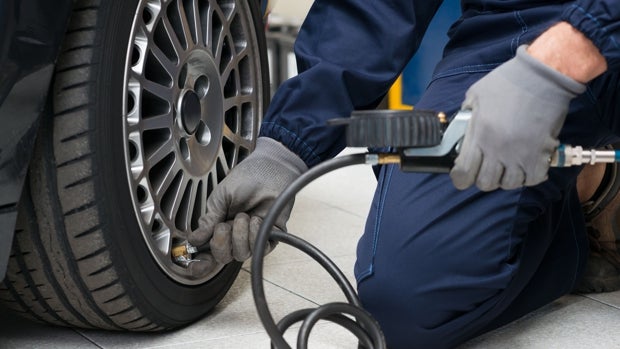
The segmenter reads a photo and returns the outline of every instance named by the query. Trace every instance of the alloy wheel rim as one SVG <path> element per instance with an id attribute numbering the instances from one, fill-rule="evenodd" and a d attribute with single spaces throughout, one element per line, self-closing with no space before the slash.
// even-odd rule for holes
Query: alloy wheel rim
<path id="1" fill-rule="evenodd" d="M 237 163 L 251 152 L 255 144 L 263 103 L 260 56 L 251 12 L 246 1 L 234 0 L 141 0 L 138 5 L 129 42 L 125 69 L 123 130 L 126 168 L 132 202 L 144 241 L 153 257 L 164 272 L 176 281 L 188 285 L 202 284 L 215 276 L 224 266 L 218 265 L 206 275 L 193 276 L 186 263 L 180 263 L 172 257 L 172 247 L 184 243 L 189 232 L 197 228 L 199 217 L 206 212 L 206 199 L 217 185 Z"/>

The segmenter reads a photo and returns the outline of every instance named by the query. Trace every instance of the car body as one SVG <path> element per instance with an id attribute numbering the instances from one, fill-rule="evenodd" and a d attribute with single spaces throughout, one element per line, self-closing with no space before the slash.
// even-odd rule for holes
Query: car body
<path id="1" fill-rule="evenodd" d="M 0 124 L 0 197 L 0 279 L 3 279 L 10 251 L 18 204 L 32 151 L 38 123 L 47 95 L 53 73 L 53 69 L 68 22 L 71 11 L 71 0 L 61 0 L 54 3 L 42 0 L 34 1 L 7 0 L 0 3 L 0 24 L 2 35 L 0 43 Z M 56 16 L 48 16 L 53 11 Z"/>

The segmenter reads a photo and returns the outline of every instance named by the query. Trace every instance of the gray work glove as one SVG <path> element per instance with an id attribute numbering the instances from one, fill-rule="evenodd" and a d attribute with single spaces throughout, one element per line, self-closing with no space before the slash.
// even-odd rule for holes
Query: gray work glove
<path id="1" fill-rule="evenodd" d="M 189 234 L 188 241 L 195 246 L 201 246 L 209 242 L 212 255 L 218 263 L 226 264 L 234 260 L 243 261 L 251 257 L 258 231 L 264 217 L 271 207 L 276 197 L 292 182 L 308 169 L 304 162 L 296 155 L 279 142 L 266 137 L 260 137 L 257 141 L 256 149 L 245 159 L 239 163 L 215 189 L 207 201 L 207 213 L 199 218 L 199 228 Z M 290 215 L 293 203 L 291 202 L 276 221 L 275 227 L 286 232 L 286 223 Z M 272 241 L 267 252 L 274 248 Z"/>
<path id="2" fill-rule="evenodd" d="M 487 191 L 494 190 L 498 188 L 513 189 L 523 186 L 532 186 L 540 183 L 547 179 L 550 158 L 559 144 L 557 137 L 566 117 L 571 99 L 586 90 L 584 85 L 549 67 L 531 56 L 526 50 L 527 46 L 520 46 L 515 57 L 499 66 L 477 82 L 468 90 L 461 108 L 473 111 L 466 131 L 460 153 L 450 174 L 453 184 L 459 189 L 466 189 L 475 183 L 480 190 Z"/>

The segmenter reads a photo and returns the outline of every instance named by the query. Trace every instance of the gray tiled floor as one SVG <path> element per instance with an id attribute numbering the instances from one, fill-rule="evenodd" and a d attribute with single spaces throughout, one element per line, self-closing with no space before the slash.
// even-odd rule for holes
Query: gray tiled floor
<path id="1" fill-rule="evenodd" d="M 45 326 L 18 319 L 6 312 L 0 312 L 0 348 L 178 348 L 182 347 L 201 348 L 269 348 L 269 341 L 256 315 L 250 287 L 249 264 L 246 264 L 234 286 L 212 315 L 187 328 L 164 334 L 141 334 L 78 330 Z M 620 292 L 607 294 L 565 297 L 514 323 L 469 342 L 461 349 L 505 348 L 620 348 Z M 330 256 L 351 280 L 356 241 L 363 227 L 375 181 L 369 167 L 357 166 L 335 172 L 316 181 L 299 195 L 288 229 L 310 241 Z M 278 319 L 294 310 L 327 302 L 345 300 L 338 288 L 318 265 L 302 254 L 282 244 L 265 260 L 265 290 L 274 318 Z M 356 348 L 356 342 L 351 335 L 331 324 L 320 323 L 311 337 L 310 348 Z M 295 334 L 290 331 L 286 337 L 293 344 Z"/>

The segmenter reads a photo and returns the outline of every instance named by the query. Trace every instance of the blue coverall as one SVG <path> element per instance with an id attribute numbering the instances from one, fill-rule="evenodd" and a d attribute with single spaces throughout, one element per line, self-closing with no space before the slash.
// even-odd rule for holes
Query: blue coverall
<path id="1" fill-rule="evenodd" d="M 481 192 L 474 188 L 462 191 L 454 188 L 447 174 L 402 173 L 396 166 L 382 166 L 365 231 L 358 244 L 355 272 L 360 296 L 365 307 L 380 322 L 390 348 L 448 348 L 511 321 L 571 291 L 584 268 L 588 250 L 583 218 L 575 189 L 575 180 L 579 169 L 551 169 L 548 181 L 536 186 L 507 191 Z M 295 47 L 300 74 L 284 83 L 275 95 L 261 128 L 261 135 L 279 140 L 311 166 L 334 156 L 345 147 L 343 129 L 326 127 L 326 119 L 349 116 L 352 110 L 375 107 L 416 50 L 428 24 L 442 1 L 436 0 L 316 0 L 299 34 Z M 570 113 L 560 135 L 560 142 L 574 145 L 599 146 L 620 140 L 620 2 L 613 0 L 544 1 L 538 0 L 462 0 L 462 17 L 448 31 L 450 39 L 427 90 L 415 108 L 444 111 L 450 115 L 457 111 L 469 86 L 495 67 L 514 56 L 518 45 L 529 43 L 546 29 L 561 20 L 567 21 L 591 39 L 608 61 L 608 72 L 588 84 L 588 91 L 571 102 Z"/>

